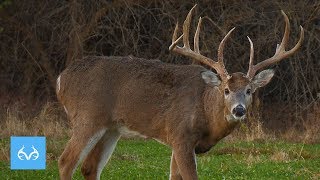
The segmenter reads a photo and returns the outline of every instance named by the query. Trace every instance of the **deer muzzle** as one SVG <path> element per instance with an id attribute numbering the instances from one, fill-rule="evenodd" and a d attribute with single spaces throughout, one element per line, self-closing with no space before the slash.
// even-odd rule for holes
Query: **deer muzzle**
<path id="1" fill-rule="evenodd" d="M 243 118 L 241 117 L 245 116 L 246 112 L 246 108 L 244 107 L 240 104 L 238 105 L 232 109 L 232 111 L 233 115 L 237 118 Z"/>

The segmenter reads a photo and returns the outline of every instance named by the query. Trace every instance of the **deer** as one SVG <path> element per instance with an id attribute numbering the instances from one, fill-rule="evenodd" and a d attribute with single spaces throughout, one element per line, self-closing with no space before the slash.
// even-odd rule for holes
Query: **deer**
<path id="1" fill-rule="evenodd" d="M 290 25 L 287 15 L 281 10 L 285 23 L 285 31 L 280 45 L 278 45 L 273 56 L 254 65 L 254 48 L 252 40 L 248 37 L 250 44 L 250 51 L 249 68 L 247 73 L 238 72 L 229 74 L 225 68 L 223 55 L 225 44 L 235 28 L 231 29 L 220 42 L 216 61 L 200 54 L 199 45 L 199 34 L 202 21 L 200 16 L 194 37 L 194 50 L 191 50 L 189 42 L 189 29 L 194 6 L 189 12 L 183 24 L 182 35 L 178 36 L 179 24 L 175 26 L 169 50 L 200 63 L 201 64 L 180 65 L 165 63 L 159 60 L 151 60 L 129 56 L 120 57 L 116 56 L 90 56 L 75 61 L 70 65 L 58 76 L 56 91 L 58 99 L 63 106 L 70 122 L 72 129 L 72 135 L 58 161 L 60 178 L 64 180 L 71 179 L 74 172 L 79 163 L 82 161 L 81 172 L 85 179 L 100 179 L 100 174 L 110 158 L 121 136 L 136 135 L 156 140 L 170 147 L 172 151 L 170 166 L 170 179 L 198 179 L 197 172 L 196 155 L 207 152 L 222 139 L 231 133 L 247 116 L 256 90 L 268 84 L 276 72 L 271 69 L 263 69 L 293 55 L 300 47 L 304 38 L 304 29 L 300 25 L 300 38 L 293 48 L 287 51 L 286 47 L 289 39 Z M 183 47 L 178 45 L 182 39 Z"/>

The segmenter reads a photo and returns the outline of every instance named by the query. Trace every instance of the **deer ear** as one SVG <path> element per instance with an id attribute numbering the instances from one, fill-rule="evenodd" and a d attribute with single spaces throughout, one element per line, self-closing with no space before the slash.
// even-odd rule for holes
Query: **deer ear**
<path id="1" fill-rule="evenodd" d="M 218 86 L 222 83 L 221 82 L 217 74 L 216 74 L 211 71 L 205 71 L 201 73 L 202 77 L 202 78 L 205 82 L 207 84 L 214 86 Z"/>
<path id="2" fill-rule="evenodd" d="M 266 69 L 268 70 L 264 70 L 260 72 L 260 73 L 256 75 L 252 81 L 252 84 L 255 90 L 256 89 L 262 87 L 268 84 L 274 75 L 274 71 L 271 69 Z"/>

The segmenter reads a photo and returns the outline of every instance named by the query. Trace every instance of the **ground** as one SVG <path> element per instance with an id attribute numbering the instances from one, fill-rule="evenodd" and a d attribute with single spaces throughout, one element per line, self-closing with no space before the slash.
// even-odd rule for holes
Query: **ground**
<path id="1" fill-rule="evenodd" d="M 270 140 L 261 142 L 247 142 L 243 141 L 235 142 L 221 142 L 208 153 L 197 157 L 199 179 L 320 179 L 320 144 L 304 144 L 290 143 Z M 151 140 L 120 140 L 109 164 L 102 172 L 101 179 L 168 179 L 171 153 L 170 148 Z M 58 179 L 57 159 L 62 151 L 67 139 L 59 140 L 48 139 L 47 146 L 47 166 L 46 170 L 32 171 L 11 171 L 10 166 L 8 161 L 0 161 L 0 179 Z M 10 139 L 1 139 L 0 144 L 3 147 L 7 147 Z M 79 167 L 75 174 L 74 179 L 83 179 Z"/>

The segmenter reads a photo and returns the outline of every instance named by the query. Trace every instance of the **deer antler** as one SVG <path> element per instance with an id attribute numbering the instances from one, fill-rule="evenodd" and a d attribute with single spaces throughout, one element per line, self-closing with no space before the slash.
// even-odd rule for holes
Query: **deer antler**
<path id="1" fill-rule="evenodd" d="M 231 29 L 223 39 L 220 44 L 218 50 L 218 60 L 217 62 L 211 59 L 200 54 L 199 45 L 199 37 L 202 20 L 200 16 L 199 20 L 195 34 L 194 39 L 194 51 L 191 50 L 189 42 L 189 33 L 191 17 L 194 9 L 197 6 L 195 5 L 189 12 L 183 24 L 183 33 L 178 39 L 177 32 L 179 28 L 178 22 L 176 25 L 173 35 L 172 39 L 172 43 L 169 48 L 169 50 L 179 54 L 183 55 L 206 65 L 207 65 L 212 68 L 215 69 L 220 76 L 223 81 L 225 81 L 230 78 L 230 76 L 225 68 L 223 60 L 223 52 L 226 41 L 230 36 L 232 32 L 235 28 Z M 176 46 L 183 37 L 183 42 L 184 46 L 182 47 Z"/>
<path id="2" fill-rule="evenodd" d="M 285 48 L 287 45 L 289 39 L 290 29 L 290 25 L 289 20 L 286 14 L 282 11 L 281 12 L 284 17 L 285 23 L 285 32 L 282 41 L 280 45 L 278 43 L 274 56 L 263 61 L 255 65 L 253 65 L 253 61 L 254 51 L 253 44 L 250 38 L 248 36 L 248 39 L 250 43 L 250 54 L 249 69 L 247 73 L 247 78 L 251 80 L 253 78 L 257 71 L 265 67 L 278 62 L 290 56 L 296 52 L 299 48 L 301 45 L 304 38 L 304 30 L 302 26 L 300 26 L 300 38 L 296 45 L 290 50 L 286 52 Z"/>

